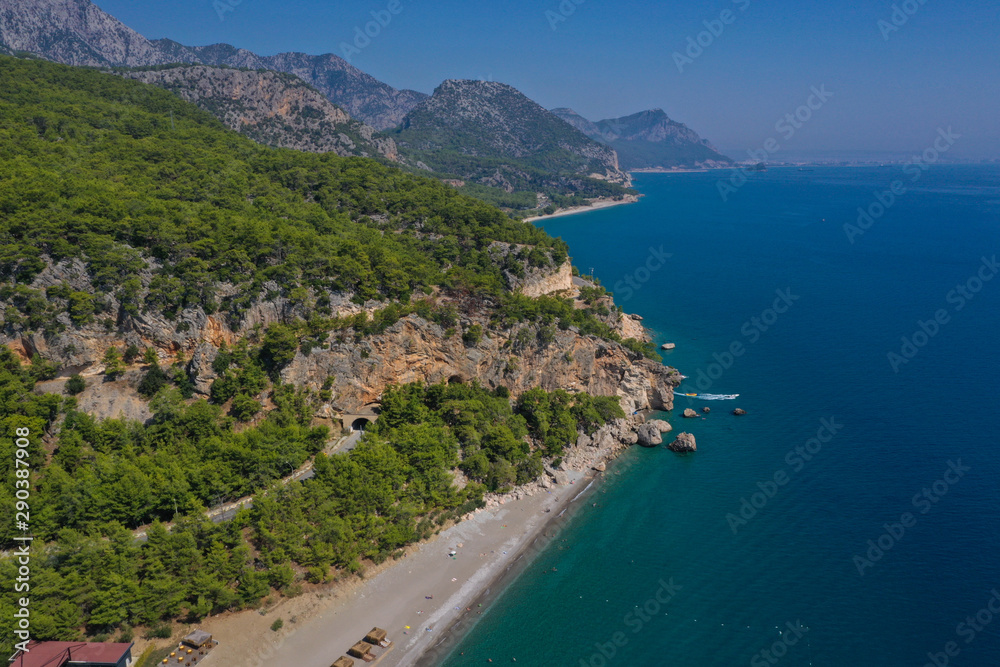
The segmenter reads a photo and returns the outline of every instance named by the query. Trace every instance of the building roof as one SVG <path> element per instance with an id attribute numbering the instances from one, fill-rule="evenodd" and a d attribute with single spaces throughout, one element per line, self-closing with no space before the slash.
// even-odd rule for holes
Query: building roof
<path id="1" fill-rule="evenodd" d="M 183 638 L 183 642 L 188 643 L 195 646 L 200 647 L 208 643 L 212 640 L 212 635 L 209 633 L 202 630 L 195 630 Z"/>
<path id="2" fill-rule="evenodd" d="M 53 641 L 45 642 L 32 641 L 27 646 L 28 652 L 17 651 L 10 663 L 13 667 L 62 667 L 67 663 L 94 663 L 100 665 L 117 665 L 132 647 L 133 643 L 57 642 Z"/>

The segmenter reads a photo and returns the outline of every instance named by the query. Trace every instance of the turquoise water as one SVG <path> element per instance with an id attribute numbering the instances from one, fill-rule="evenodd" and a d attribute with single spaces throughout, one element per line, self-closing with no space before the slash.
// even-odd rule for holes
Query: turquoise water
<path id="1" fill-rule="evenodd" d="M 632 449 L 613 466 L 606 480 L 581 501 L 584 506 L 482 615 L 444 664 L 593 665 L 819 665 L 840 666 L 1000 665 L 1000 612 L 1000 598 L 990 601 L 1000 584 L 1000 385 L 1000 276 L 981 284 L 969 279 L 994 271 L 981 260 L 1000 254 L 1000 167 L 938 166 L 913 181 L 899 168 L 776 169 L 758 175 L 723 203 L 713 173 L 641 175 L 635 184 L 646 196 L 637 204 L 546 221 L 546 229 L 568 241 L 576 265 L 599 276 L 627 311 L 641 313 L 658 340 L 678 343 L 664 360 L 689 375 L 688 390 L 741 394 L 735 402 L 678 401 L 670 421 L 698 438 L 698 453 L 683 458 L 664 449 Z M 852 244 L 842 228 L 896 179 L 904 180 L 906 192 Z M 647 274 L 647 259 L 661 247 L 672 256 Z M 707 419 L 682 420 L 679 411 L 711 406 Z M 902 339 L 920 331 L 918 320 L 932 333 L 904 350 Z M 736 406 L 749 411 L 743 418 L 728 414 Z M 958 284 L 979 291 L 952 294 Z"/>

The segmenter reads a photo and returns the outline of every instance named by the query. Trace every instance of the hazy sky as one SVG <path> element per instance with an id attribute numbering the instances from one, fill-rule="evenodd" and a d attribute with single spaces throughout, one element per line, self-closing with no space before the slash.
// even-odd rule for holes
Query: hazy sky
<path id="1" fill-rule="evenodd" d="M 226 42 L 266 55 L 287 51 L 340 54 L 377 12 L 392 19 L 350 62 L 392 86 L 429 92 L 446 78 L 486 78 L 511 84 L 546 107 L 567 106 L 596 121 L 659 106 L 725 150 L 760 148 L 772 136 L 787 153 L 820 150 L 922 151 L 932 145 L 940 126 L 961 135 L 950 154 L 965 157 L 1000 157 L 1000 0 L 832 0 L 809 2 L 746 0 L 677 1 L 599 0 L 434 0 L 97 0 L 96 4 L 150 38 L 167 37 L 192 45 Z M 833 94 L 825 102 L 813 97 L 814 111 L 798 110 L 805 122 L 776 129 L 776 123 L 808 101 L 814 86 Z M 677 66 L 675 53 L 693 57 Z M 700 35 L 702 45 L 685 52 Z M 397 2 L 398 15 L 384 12 Z M 220 16 L 221 3 L 233 8 Z"/>

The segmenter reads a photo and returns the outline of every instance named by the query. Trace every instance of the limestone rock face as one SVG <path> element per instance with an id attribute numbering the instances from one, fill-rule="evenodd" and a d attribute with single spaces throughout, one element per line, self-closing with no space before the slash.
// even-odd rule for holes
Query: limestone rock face
<path id="1" fill-rule="evenodd" d="M 663 442 L 659 429 L 650 423 L 646 423 L 638 427 L 637 432 L 638 440 L 638 444 L 645 447 L 655 447 Z"/>
<path id="2" fill-rule="evenodd" d="M 693 452 L 697 450 L 695 435 L 685 432 L 679 434 L 675 440 L 668 445 L 668 448 L 673 451 L 682 453 Z"/>
<path id="3" fill-rule="evenodd" d="M 386 386 L 421 381 L 426 383 L 478 381 L 487 388 L 506 387 L 514 397 L 533 387 L 617 397 L 628 418 L 645 410 L 667 411 L 673 408 L 674 389 L 682 379 L 676 370 L 637 355 L 619 343 L 580 333 L 575 327 L 549 329 L 544 344 L 539 338 L 540 323 L 522 323 L 500 331 L 486 327 L 488 314 L 456 302 L 465 327 L 478 322 L 488 331 L 475 346 L 467 346 L 459 335 L 446 337 L 443 328 L 414 314 L 404 317 L 380 334 L 366 336 L 358 344 L 350 334 L 330 332 L 323 346 L 299 352 L 281 372 L 281 381 L 318 392 L 330 380 L 331 398 L 316 410 L 326 416 L 357 412 L 377 404 Z M 37 352 L 60 367 L 60 375 L 100 373 L 101 358 L 109 347 L 130 345 L 158 350 L 161 364 L 168 365 L 182 355 L 198 393 L 206 396 L 216 376 L 211 367 L 221 345 L 231 346 L 274 323 L 288 323 L 304 316 L 303 306 L 283 296 L 279 284 L 266 282 L 236 322 L 222 313 L 207 314 L 201 307 L 186 308 L 172 320 L 151 309 L 129 314 L 112 296 L 104 295 L 103 311 L 120 313 L 116 327 L 109 329 L 97 320 L 79 326 L 68 321 L 60 332 L 48 335 L 13 324 L 3 328 L 4 318 L 0 310 L 0 340 L 27 361 Z M 74 262 L 56 262 L 44 257 L 47 265 L 32 284 L 34 290 L 65 282 L 80 289 L 90 289 L 85 267 Z M 637 441 L 633 423 L 587 436 L 589 446 L 602 450 Z M 377 302 L 361 305 L 352 302 L 348 293 L 316 293 L 312 298 L 325 297 L 337 317 L 372 311 L 380 306 Z M 151 259 L 141 275 L 143 286 L 138 296 L 142 301 L 157 265 Z M 223 284 L 215 285 L 218 300 L 234 295 L 236 286 Z M 114 385 L 109 391 L 130 392 L 131 387 Z"/>
<path id="4" fill-rule="evenodd" d="M 212 113 L 230 128 L 266 145 L 320 153 L 333 152 L 341 156 L 383 157 L 394 161 L 398 159 L 397 148 L 392 139 L 376 136 L 376 129 L 354 119 L 301 79 L 286 73 L 241 70 L 198 65 L 157 70 L 115 72 L 123 76 L 164 88 Z"/>

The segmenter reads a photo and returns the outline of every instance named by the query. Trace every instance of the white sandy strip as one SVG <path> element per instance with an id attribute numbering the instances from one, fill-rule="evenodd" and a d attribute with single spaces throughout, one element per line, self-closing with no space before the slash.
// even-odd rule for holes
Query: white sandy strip
<path id="1" fill-rule="evenodd" d="M 531 222 L 593 211 L 621 205 L 634 203 L 639 200 L 634 197 L 628 197 L 620 201 L 608 200 L 601 200 L 595 201 L 589 206 L 581 206 L 558 210 L 554 213 L 546 215 L 525 218 L 524 222 Z"/>

